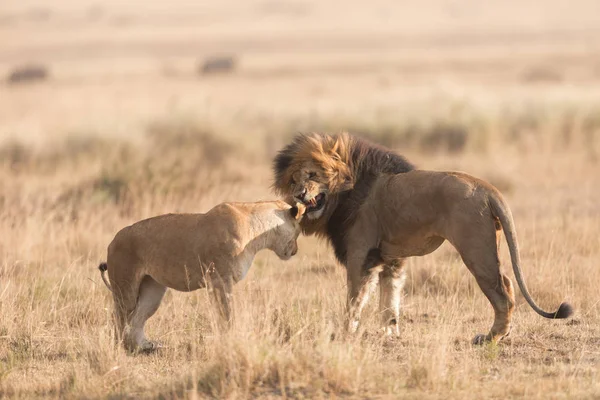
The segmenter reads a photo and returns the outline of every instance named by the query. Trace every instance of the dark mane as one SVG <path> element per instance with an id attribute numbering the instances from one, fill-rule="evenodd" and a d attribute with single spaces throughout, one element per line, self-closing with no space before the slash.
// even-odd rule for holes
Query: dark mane
<path id="1" fill-rule="evenodd" d="M 379 145 L 371 143 L 361 138 L 354 137 L 351 153 L 351 167 L 355 176 L 357 181 L 364 178 L 367 175 L 394 174 L 407 172 L 416 169 L 414 165 L 410 163 L 407 159 L 391 150 Z"/>
<path id="2" fill-rule="evenodd" d="M 336 257 L 341 263 L 345 263 L 347 254 L 347 247 L 345 241 L 345 235 L 354 222 L 358 210 L 365 200 L 369 193 L 372 185 L 377 176 L 384 174 L 392 174 L 405 173 L 416 168 L 404 157 L 382 146 L 374 144 L 353 136 L 349 161 L 353 176 L 355 180 L 353 189 L 339 194 L 337 206 L 328 221 L 326 227 L 326 235 L 334 248 Z"/>
<path id="3" fill-rule="evenodd" d="M 278 184 L 283 181 L 283 177 L 286 171 L 291 165 L 293 161 L 296 150 L 303 135 L 297 135 L 293 141 L 282 149 L 278 153 L 274 159 L 273 164 L 273 169 L 275 177 L 274 184 L 274 188 L 278 191 Z"/>
<path id="4" fill-rule="evenodd" d="M 340 192 L 331 192 L 336 208 L 327 213 L 318 221 L 303 219 L 301 224 L 305 233 L 310 234 L 314 233 L 327 238 L 334 248 L 336 256 L 341 263 L 345 263 L 347 254 L 346 233 L 354 222 L 358 211 L 370 192 L 373 183 L 379 175 L 404 173 L 413 170 L 414 166 L 402 156 L 382 146 L 377 145 L 356 137 L 344 133 L 337 135 L 315 134 L 299 134 L 285 147 L 276 156 L 273 163 L 273 169 L 275 177 L 274 188 L 279 194 L 287 195 L 290 176 L 290 168 L 296 163 L 300 163 L 304 160 L 319 158 L 317 163 L 321 165 L 330 160 L 324 149 L 329 149 L 336 144 L 344 147 L 341 151 L 340 159 L 327 164 L 329 168 L 338 168 L 337 164 L 341 163 L 348 168 L 353 184 L 353 189 Z"/>

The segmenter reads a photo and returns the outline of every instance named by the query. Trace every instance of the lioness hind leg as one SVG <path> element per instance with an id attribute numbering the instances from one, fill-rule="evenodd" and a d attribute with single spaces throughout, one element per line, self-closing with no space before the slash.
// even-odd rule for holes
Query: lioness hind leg
<path id="1" fill-rule="evenodd" d="M 380 302 L 379 306 L 383 325 L 384 333 L 390 336 L 399 336 L 399 320 L 402 295 L 402 291 L 406 278 L 406 274 L 404 268 L 405 261 L 401 259 L 385 265 L 383 271 L 379 274 L 380 292 Z"/>
<path id="2" fill-rule="evenodd" d="M 124 342 L 125 336 L 125 331 L 131 315 L 135 309 L 137 301 L 140 283 L 141 280 L 137 276 L 132 276 L 127 279 L 117 279 L 114 275 L 111 279 L 111 284 L 114 302 L 115 332 L 115 340 L 119 343 L 123 342 L 126 348 L 128 343 Z"/>
<path id="3" fill-rule="evenodd" d="M 479 286 L 492 305 L 495 315 L 494 324 L 487 335 L 479 334 L 473 340 L 473 344 L 480 344 L 486 341 L 497 341 L 509 333 L 511 326 L 511 319 L 515 304 L 514 293 L 512 283 L 508 277 L 500 272 L 500 264 L 498 254 L 495 230 L 485 230 L 472 236 L 456 246 L 464 262 L 475 278 Z"/>
<path id="4" fill-rule="evenodd" d="M 157 282 L 149 276 L 145 276 L 140 284 L 139 295 L 135 309 L 131 315 L 130 320 L 130 329 L 127 335 L 127 340 L 129 347 L 145 351 L 155 350 L 156 346 L 145 337 L 144 328 L 146 321 L 156 312 L 159 307 L 163 297 L 166 291 L 166 287 Z"/>

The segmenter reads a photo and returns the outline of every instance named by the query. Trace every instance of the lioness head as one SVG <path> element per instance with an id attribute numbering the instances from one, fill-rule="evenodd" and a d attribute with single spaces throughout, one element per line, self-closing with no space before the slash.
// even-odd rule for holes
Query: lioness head
<path id="1" fill-rule="evenodd" d="M 289 204 L 300 203 L 306 207 L 306 217 L 311 220 L 316 220 L 322 217 L 328 209 L 331 197 L 343 191 L 351 189 L 353 184 L 348 162 L 349 154 L 348 155 L 350 137 L 346 133 L 333 136 L 320 134 L 298 135 L 293 142 L 278 153 L 274 162 L 275 181 L 274 188 Z"/>
<path id="2" fill-rule="evenodd" d="M 299 223 L 304 213 L 305 207 L 301 204 L 290 207 L 289 205 L 285 204 L 282 210 L 283 222 L 276 227 L 274 234 L 274 240 L 271 248 L 281 260 L 287 260 L 296 254 L 298 250 L 297 239 L 301 231 L 300 225 Z"/>

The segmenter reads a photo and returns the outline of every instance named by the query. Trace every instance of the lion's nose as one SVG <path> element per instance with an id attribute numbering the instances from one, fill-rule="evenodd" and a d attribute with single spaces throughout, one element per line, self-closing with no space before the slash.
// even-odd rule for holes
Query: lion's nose
<path id="1" fill-rule="evenodd" d="M 307 193 L 307 189 L 305 187 L 296 197 L 301 200 L 304 201 L 305 197 Z"/>

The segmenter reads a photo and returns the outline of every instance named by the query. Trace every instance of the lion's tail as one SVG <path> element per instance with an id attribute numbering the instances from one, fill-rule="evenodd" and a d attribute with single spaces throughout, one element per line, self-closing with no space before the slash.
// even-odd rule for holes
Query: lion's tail
<path id="1" fill-rule="evenodd" d="M 492 213 L 495 217 L 499 219 L 506 238 L 510 254 L 514 272 L 520 290 L 530 306 L 540 315 L 546 318 L 555 319 L 560 319 L 567 318 L 573 314 L 573 309 L 571 305 L 565 302 L 561 303 L 557 311 L 553 312 L 546 312 L 539 307 L 532 298 L 528 290 L 522 275 L 520 264 L 520 255 L 517 240 L 513 217 L 510 209 L 504 201 L 499 193 L 491 193 L 489 197 L 489 202 Z"/>
<path id="2" fill-rule="evenodd" d="M 108 266 L 106 262 L 104 262 L 100 264 L 98 268 L 100 271 L 102 279 L 104 283 L 111 292 L 112 292 L 112 290 L 111 286 L 108 281 L 105 275 L 106 270 L 107 272 Z"/>

